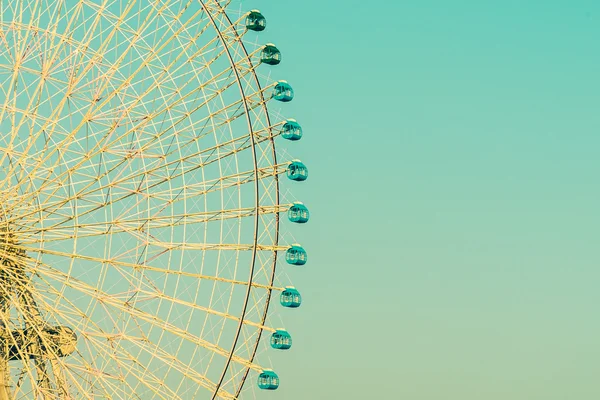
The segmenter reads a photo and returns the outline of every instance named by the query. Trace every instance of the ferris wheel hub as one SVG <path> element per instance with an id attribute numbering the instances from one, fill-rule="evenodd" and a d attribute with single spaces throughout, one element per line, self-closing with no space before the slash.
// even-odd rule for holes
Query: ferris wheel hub
<path id="1" fill-rule="evenodd" d="M 10 227 L 7 223 L 2 223 L 0 226 L 0 264 L 5 268 L 15 269 L 22 264 L 22 260 L 26 257 L 26 253 L 24 249 L 20 247 L 18 241 L 16 233 Z"/>
<path id="2" fill-rule="evenodd" d="M 37 352 L 33 350 L 35 345 L 39 347 L 37 351 L 41 352 L 42 359 L 50 359 L 68 356 L 76 350 L 77 340 L 77 336 L 71 328 L 66 326 L 48 326 L 37 332 L 33 329 L 17 329 L 10 332 L 6 331 L 0 335 L 0 356 L 10 361 L 34 359 L 38 356 Z"/>

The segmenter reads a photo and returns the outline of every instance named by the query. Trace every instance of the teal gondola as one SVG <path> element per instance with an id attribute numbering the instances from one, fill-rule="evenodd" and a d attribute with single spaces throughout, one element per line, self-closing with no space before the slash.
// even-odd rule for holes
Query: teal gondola
<path id="1" fill-rule="evenodd" d="M 308 176 L 308 170 L 305 164 L 298 160 L 293 160 L 288 166 L 287 171 L 287 175 L 288 179 L 295 181 L 303 181 L 307 180 Z"/>
<path id="2" fill-rule="evenodd" d="M 288 219 L 292 222 L 301 224 L 309 221 L 310 214 L 306 206 L 305 206 L 300 202 L 294 202 L 294 204 L 289 208 L 288 213 Z"/>
<path id="3" fill-rule="evenodd" d="M 263 370 L 260 374 L 258 378 L 258 385 L 260 389 L 267 390 L 276 390 L 279 386 L 279 377 L 274 371 L 270 370 Z"/>
<path id="4" fill-rule="evenodd" d="M 294 119 L 287 119 L 282 128 L 282 137 L 287 140 L 296 141 L 301 139 L 303 134 L 302 128 L 298 122 Z"/>
<path id="5" fill-rule="evenodd" d="M 292 345 L 292 339 L 290 334 L 285 330 L 281 328 L 277 328 L 275 332 L 271 336 L 270 343 L 272 348 L 276 349 L 285 350 L 290 349 Z"/>
<path id="6" fill-rule="evenodd" d="M 290 308 L 299 308 L 302 302 L 302 298 L 299 292 L 295 287 L 291 286 L 287 286 L 280 295 L 280 303 L 283 307 Z"/>
<path id="7" fill-rule="evenodd" d="M 290 102 L 294 97 L 294 92 L 290 84 L 283 80 L 277 82 L 274 88 L 273 94 L 273 98 L 278 101 L 285 102 Z"/>
<path id="8" fill-rule="evenodd" d="M 287 263 L 293 265 L 305 265 L 307 261 L 307 254 L 304 248 L 298 244 L 292 244 L 292 246 L 287 249 L 285 258 Z"/>
<path id="9" fill-rule="evenodd" d="M 274 44 L 270 43 L 264 46 L 261 52 L 260 58 L 261 62 L 270 65 L 278 65 L 281 61 L 282 57 L 281 53 L 277 47 Z"/>
<path id="10" fill-rule="evenodd" d="M 261 14 L 259 10 L 251 10 L 247 16 L 245 21 L 247 29 L 259 32 L 265 30 L 266 26 L 266 18 Z"/>

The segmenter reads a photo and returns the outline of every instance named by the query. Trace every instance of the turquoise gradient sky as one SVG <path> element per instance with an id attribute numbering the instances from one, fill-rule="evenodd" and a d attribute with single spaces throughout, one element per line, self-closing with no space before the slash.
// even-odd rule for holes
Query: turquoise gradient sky
<path id="1" fill-rule="evenodd" d="M 297 99 L 281 108 L 283 115 L 297 118 L 305 129 L 305 139 L 287 147 L 289 154 L 302 159 L 310 168 L 310 179 L 304 184 L 285 186 L 309 206 L 313 219 L 304 227 L 284 225 L 310 251 L 307 268 L 290 270 L 289 275 L 306 299 L 302 308 L 281 316 L 294 336 L 293 349 L 273 359 L 283 383 L 276 393 L 260 393 L 263 399 L 558 400 L 588 400 L 600 398 L 600 313 L 600 211 L 600 3 L 596 1 L 325 1 L 255 0 L 242 2 L 245 9 L 258 8 L 268 17 L 269 26 L 259 39 L 274 42 L 283 50 L 283 63 L 276 68 L 262 67 L 263 74 L 271 70 L 275 78 L 285 78 L 295 87 Z"/>

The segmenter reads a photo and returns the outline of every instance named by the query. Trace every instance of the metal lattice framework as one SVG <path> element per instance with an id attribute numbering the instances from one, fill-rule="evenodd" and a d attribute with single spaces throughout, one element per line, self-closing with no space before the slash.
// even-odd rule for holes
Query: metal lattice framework
<path id="1" fill-rule="evenodd" d="M 267 106 L 277 82 L 261 86 L 257 74 L 262 46 L 245 46 L 246 14 L 233 22 L 226 13 L 227 1 L 194 0 L 172 1 L 5 0 L 0 8 L 0 399 L 161 399 L 238 398 L 250 373 L 265 370 L 256 360 L 261 336 L 277 331 L 268 325 L 268 309 L 273 291 L 285 290 L 275 285 L 277 253 L 290 247 L 279 243 L 279 215 L 293 205 L 279 202 L 279 175 L 286 173 L 289 162 L 277 162 L 275 143 L 285 121 L 271 123 Z"/>

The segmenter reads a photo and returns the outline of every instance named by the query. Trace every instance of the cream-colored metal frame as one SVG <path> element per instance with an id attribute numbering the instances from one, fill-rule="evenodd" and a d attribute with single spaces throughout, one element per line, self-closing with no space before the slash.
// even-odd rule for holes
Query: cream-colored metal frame
<path id="1" fill-rule="evenodd" d="M 250 371 L 264 370 L 255 360 L 262 334 L 276 331 L 266 323 L 272 292 L 284 290 L 275 284 L 277 253 L 288 248 L 279 244 L 279 215 L 292 205 L 279 203 L 279 175 L 285 173 L 288 163 L 278 163 L 274 143 L 284 121 L 272 124 L 267 107 L 275 82 L 262 86 L 256 74 L 261 47 L 248 50 L 243 41 L 245 15 L 233 22 L 225 12 L 229 1 L 203 0 L 173 1 L 91 1 L 43 0 L 27 2 L 17 0 L 2 2 L 0 29 L 0 87 L 4 98 L 0 111 L 0 213 L 1 308 L 2 344 L 17 343 L 13 333 L 25 325 L 37 342 L 19 350 L 19 360 L 0 360 L 0 399 L 143 398 L 178 399 L 201 398 L 238 398 Z M 73 328 L 79 339 L 73 355 L 62 356 L 44 329 L 63 325 Z M 247 131 L 238 133 L 243 120 Z"/>

